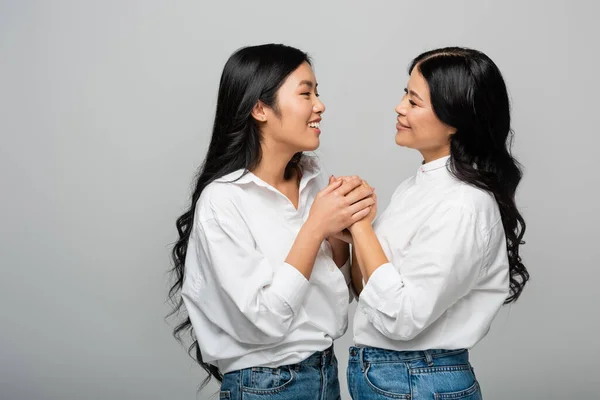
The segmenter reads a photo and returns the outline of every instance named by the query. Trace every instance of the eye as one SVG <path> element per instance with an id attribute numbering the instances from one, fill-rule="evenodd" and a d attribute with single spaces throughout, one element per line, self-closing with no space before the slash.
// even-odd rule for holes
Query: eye
<path id="1" fill-rule="evenodd" d="M 304 92 L 306 93 L 301 93 L 301 95 L 310 97 L 311 93 L 312 92 Z"/>
<path id="2" fill-rule="evenodd" d="M 409 99 L 409 104 L 410 102 L 411 106 L 414 106 L 412 107 L 416 106 L 416 103 L 413 101 Z"/>

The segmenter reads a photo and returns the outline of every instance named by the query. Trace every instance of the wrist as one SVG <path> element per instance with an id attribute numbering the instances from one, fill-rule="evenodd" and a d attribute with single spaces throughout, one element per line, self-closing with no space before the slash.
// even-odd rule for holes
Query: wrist
<path id="1" fill-rule="evenodd" d="M 358 235 L 360 235 L 373 229 L 370 221 L 365 219 L 364 219 L 355 223 L 348 228 L 351 233 L 353 236 Z"/>
<path id="2" fill-rule="evenodd" d="M 324 241 L 327 237 L 327 236 L 320 227 L 319 224 L 309 217 L 302 227 L 301 230 L 307 237 L 312 239 L 320 243 Z"/>

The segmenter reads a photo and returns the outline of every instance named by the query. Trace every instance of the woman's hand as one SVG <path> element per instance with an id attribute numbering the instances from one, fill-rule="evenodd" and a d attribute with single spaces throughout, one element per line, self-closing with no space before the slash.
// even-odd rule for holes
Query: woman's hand
<path id="1" fill-rule="evenodd" d="M 321 236 L 323 240 L 327 237 L 339 233 L 351 225 L 367 216 L 371 213 L 371 206 L 375 204 L 375 200 L 372 197 L 373 191 L 368 185 L 364 185 L 362 180 L 357 177 L 352 177 L 347 179 L 337 178 L 330 178 L 330 184 L 318 193 L 312 205 L 307 222 L 311 224 L 317 234 Z"/>
<path id="2" fill-rule="evenodd" d="M 377 198 L 373 188 L 364 180 L 361 180 L 361 185 L 353 190 L 358 190 L 359 188 L 370 191 L 372 193 L 370 196 L 374 202 L 370 207 L 370 211 L 365 217 L 351 225 L 349 228 L 344 231 L 338 233 L 334 236 L 348 243 L 352 244 L 353 242 L 351 234 L 353 229 L 352 230 L 352 226 L 359 224 L 367 224 L 371 225 L 376 216 L 377 212 Z M 360 179 L 358 176 L 353 176 L 351 177 L 343 177 L 337 178 L 348 182 L 354 179 Z M 330 183 L 332 180 L 330 177 Z"/>

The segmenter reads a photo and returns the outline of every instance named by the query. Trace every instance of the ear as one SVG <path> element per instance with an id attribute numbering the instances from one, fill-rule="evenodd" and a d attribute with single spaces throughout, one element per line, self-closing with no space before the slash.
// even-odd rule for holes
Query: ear
<path id="1" fill-rule="evenodd" d="M 266 122 L 267 120 L 266 106 L 259 100 L 255 105 L 252 110 L 251 113 L 252 117 L 259 122 Z"/>
<path id="2" fill-rule="evenodd" d="M 447 132 L 448 136 L 451 136 L 455 134 L 457 130 L 456 128 L 449 126 L 447 126 Z"/>

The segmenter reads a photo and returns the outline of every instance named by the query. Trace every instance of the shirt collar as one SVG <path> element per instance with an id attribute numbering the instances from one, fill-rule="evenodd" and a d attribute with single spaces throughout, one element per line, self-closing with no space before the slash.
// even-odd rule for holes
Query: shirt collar
<path id="1" fill-rule="evenodd" d="M 271 185 L 267 183 L 251 172 L 246 169 L 239 169 L 216 180 L 214 182 L 229 183 L 240 185 L 252 183 L 265 188 L 274 189 Z M 311 180 L 320 174 L 322 169 L 317 157 L 304 154 L 301 160 L 300 165 L 302 172 L 302 176 L 300 184 L 300 190 Z"/>
<path id="2" fill-rule="evenodd" d="M 419 168 L 417 172 L 416 177 L 417 182 L 433 179 L 439 177 L 448 175 L 448 167 L 450 156 L 448 155 L 432 161 L 428 163 L 422 164 Z"/>

